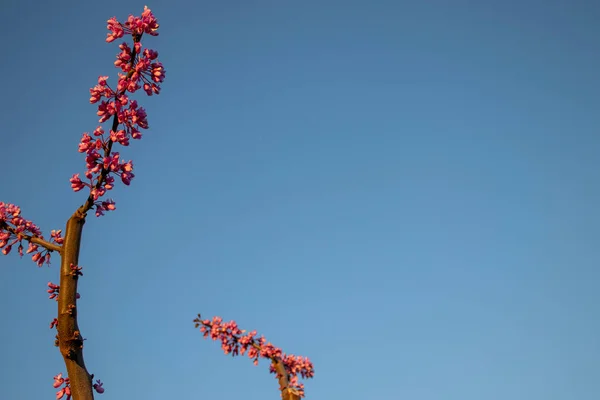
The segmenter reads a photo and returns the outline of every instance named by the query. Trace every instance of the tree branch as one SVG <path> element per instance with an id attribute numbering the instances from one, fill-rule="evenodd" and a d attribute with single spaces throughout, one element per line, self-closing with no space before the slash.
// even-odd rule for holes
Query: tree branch
<path id="1" fill-rule="evenodd" d="M 0 230 L 4 229 L 18 237 L 20 237 L 30 242 L 41 246 L 45 248 L 50 251 L 55 251 L 60 253 L 62 249 L 62 246 L 49 242 L 36 236 L 29 235 L 24 233 L 17 233 L 14 228 L 9 226 L 6 222 L 2 221 L 0 223 Z"/>
<path id="2" fill-rule="evenodd" d="M 55 251 L 59 253 L 61 253 L 62 249 L 62 246 L 51 243 L 37 237 L 33 237 L 28 235 L 22 235 L 26 238 L 25 239 L 33 243 L 41 246 L 45 248 L 50 251 Z"/>
<path id="3" fill-rule="evenodd" d="M 272 358 L 272 362 L 275 370 L 277 374 L 277 377 L 279 382 L 282 400 L 301 400 L 300 395 L 296 391 L 289 387 L 289 376 L 286 368 L 281 359 L 277 357 L 278 358 Z M 255 344 L 254 347 L 260 349 L 260 346 Z"/>
<path id="4" fill-rule="evenodd" d="M 71 385 L 71 390 L 74 400 L 93 400 L 93 394 L 92 377 L 86 369 L 83 357 L 83 340 L 77 322 L 77 295 L 78 271 L 73 269 L 72 266 L 77 266 L 83 227 L 85 223 L 86 214 L 81 212 L 81 207 L 70 218 L 67 222 L 61 258 L 60 291 L 58 298 L 58 342 L 60 351 L 64 359 Z"/>
<path id="5" fill-rule="evenodd" d="M 302 357 L 288 356 L 280 357 L 283 351 L 269 343 L 264 344 L 265 340 L 263 336 L 258 343 L 255 338 L 256 330 L 245 335 L 246 330 L 240 330 L 234 321 L 223 323 L 221 317 L 214 317 L 212 322 L 208 319 L 203 320 L 200 314 L 193 321 L 197 329 L 198 326 L 206 339 L 209 335 L 214 340 L 221 340 L 225 354 L 239 355 L 248 352 L 248 356 L 257 363 L 259 357 L 268 358 L 271 362 L 271 373 L 275 372 L 281 394 L 282 400 L 300 400 L 304 395 L 303 385 L 298 383 L 298 373 L 305 378 L 310 378 L 314 375 L 312 363 Z M 249 347 L 256 351 L 248 351 Z M 290 365 L 286 366 L 287 361 Z"/>

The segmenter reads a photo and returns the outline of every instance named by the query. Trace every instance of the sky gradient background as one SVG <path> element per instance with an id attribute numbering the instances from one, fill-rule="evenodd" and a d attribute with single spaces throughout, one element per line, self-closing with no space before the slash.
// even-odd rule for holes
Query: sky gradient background
<path id="1" fill-rule="evenodd" d="M 118 209 L 102 218 L 89 217 L 83 234 L 80 320 L 88 369 L 105 382 L 106 393 L 98 399 L 279 399 L 277 384 L 265 361 L 255 368 L 249 360 L 224 356 L 218 344 L 203 339 L 191 322 L 197 313 L 237 320 L 242 328 L 256 329 L 287 352 L 309 356 L 316 366 L 316 379 L 306 382 L 307 399 L 516 400 L 583 400 L 600 398 L 600 245 L 600 134 L 600 4 L 592 1 L 235 1 L 156 1 L 147 3 L 161 23 L 160 37 L 143 39 L 144 45 L 157 50 L 168 74 L 159 97 L 136 96 L 147 112 L 151 130 L 120 153 L 134 162 L 136 177 L 129 188 L 119 183 L 112 194 Z M 144 1 L 29 1 L 3 0 L 1 4 L 2 64 L 0 201 L 16 203 L 48 236 L 51 229 L 60 229 L 85 196 L 70 190 L 68 178 L 86 167 L 76 148 L 82 133 L 97 127 L 96 106 L 88 104 L 89 90 L 103 74 L 114 84 L 117 44 L 104 43 L 106 19 L 142 13 Z M 58 280 L 58 256 L 49 269 L 12 254 L 0 257 L 1 399 L 53 399 L 52 376 L 65 370 L 48 325 L 56 313 L 56 303 L 47 299 L 46 282 Z"/>

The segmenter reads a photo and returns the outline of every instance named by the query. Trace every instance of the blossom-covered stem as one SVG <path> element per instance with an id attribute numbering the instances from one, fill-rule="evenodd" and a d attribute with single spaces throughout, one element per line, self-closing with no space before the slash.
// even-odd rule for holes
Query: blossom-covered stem
<path id="1" fill-rule="evenodd" d="M 83 340 L 77 322 L 77 293 L 78 271 L 72 267 L 78 266 L 78 260 L 83 227 L 85 223 L 85 214 L 77 210 L 67 222 L 61 257 L 60 288 L 60 295 L 58 299 L 58 344 L 67 369 L 71 384 L 71 391 L 74 400 L 94 400 L 92 378 L 86 369 L 83 357 Z"/>
<path id="2" fill-rule="evenodd" d="M 235 321 L 223 322 L 221 317 L 213 317 L 212 320 L 204 319 L 199 315 L 194 321 L 195 327 L 200 329 L 204 337 L 217 341 L 221 341 L 221 347 L 225 353 L 233 356 L 246 354 L 257 365 L 260 357 L 269 359 L 272 363 L 270 373 L 275 373 L 280 385 L 281 396 L 283 400 L 298 400 L 304 397 L 304 385 L 298 382 L 298 377 L 309 378 L 314 377 L 314 367 L 308 358 L 284 353 L 278 348 L 274 346 L 262 336 L 256 339 L 256 331 L 249 332 L 240 329 Z"/>
<path id="3" fill-rule="evenodd" d="M 90 194 L 84 204 L 80 207 L 79 211 L 84 214 L 92 208 L 94 204 L 94 197 L 91 190 Z M 109 172 L 108 168 L 102 168 L 102 170 L 95 186 L 96 191 L 102 187 Z M 135 46 L 132 46 L 130 62 L 131 68 L 127 75 L 126 79 L 130 79 L 136 69 L 133 68 L 136 58 L 136 53 Z M 104 156 L 106 157 L 110 156 L 114 141 L 109 140 L 104 150 Z M 113 117 L 111 130 L 114 132 L 118 131 L 119 122 L 117 113 Z M 134 36 L 134 43 L 140 40 L 142 36 Z M 115 98 L 124 93 L 126 89 L 124 89 L 116 95 Z"/>
<path id="4" fill-rule="evenodd" d="M 20 236 L 27 241 L 41 246 L 45 248 L 50 251 L 55 251 L 60 253 L 62 249 L 62 246 L 52 243 L 46 241 L 38 237 L 26 234 L 21 232 L 17 234 L 16 230 L 12 228 L 12 227 L 5 223 L 0 221 L 0 231 L 5 230 L 15 235 L 15 236 L 19 235 Z"/>

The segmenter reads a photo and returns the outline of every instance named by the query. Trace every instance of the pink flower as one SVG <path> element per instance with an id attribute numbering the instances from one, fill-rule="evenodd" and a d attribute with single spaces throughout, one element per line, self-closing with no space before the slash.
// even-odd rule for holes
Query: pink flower
<path id="1" fill-rule="evenodd" d="M 93 134 L 96 136 L 100 136 L 104 134 L 104 131 L 101 126 L 99 126 L 94 130 Z"/>
<path id="2" fill-rule="evenodd" d="M 158 62 L 152 64 L 152 69 L 151 71 L 152 75 L 152 79 L 156 82 L 163 82 L 165 77 L 165 71 L 162 65 L 162 63 Z"/>
<path id="3" fill-rule="evenodd" d="M 50 288 L 46 291 L 50 294 L 49 299 L 56 299 L 57 302 L 58 300 L 58 296 L 60 288 L 58 285 L 51 283 L 53 282 L 48 282 L 47 286 Z"/>
<path id="4" fill-rule="evenodd" d="M 107 34 L 106 42 L 111 42 L 118 38 L 119 38 L 123 37 L 124 33 L 124 31 L 121 25 L 117 20 L 116 17 L 112 17 L 114 18 L 110 18 L 107 22 L 107 24 L 108 22 L 107 29 L 111 32 Z"/>
<path id="5" fill-rule="evenodd" d="M 103 97 L 108 98 L 113 97 L 114 93 L 107 84 L 106 81 L 108 78 L 108 76 L 100 76 L 98 79 L 98 84 L 90 90 L 90 103 L 94 104 L 98 101 Z"/>
<path id="6" fill-rule="evenodd" d="M 150 60 L 153 60 L 157 58 L 158 56 L 158 52 L 151 49 L 145 49 L 143 53 L 144 57 L 145 57 Z"/>
<path id="7" fill-rule="evenodd" d="M 101 394 L 104 393 L 103 383 L 99 380 L 96 380 L 96 383 L 93 384 L 93 388 L 95 389 L 97 393 Z"/>
<path id="8" fill-rule="evenodd" d="M 128 186 L 130 185 L 131 181 L 135 176 L 134 174 L 130 172 L 125 171 L 121 173 L 121 179 L 124 184 Z"/>
<path id="9" fill-rule="evenodd" d="M 116 114 L 116 110 L 115 103 L 114 101 L 109 102 L 105 101 L 102 101 L 100 105 L 98 107 L 97 115 L 101 117 L 99 121 L 101 123 L 102 123 L 108 120 L 112 115 Z"/>
<path id="10" fill-rule="evenodd" d="M 75 174 L 71 177 L 70 181 L 72 189 L 76 192 L 82 190 L 85 186 L 85 185 L 81 180 L 79 177 L 79 174 Z"/>
<path id="11" fill-rule="evenodd" d="M 61 244 L 63 244 L 64 240 L 61 236 L 62 232 L 62 230 L 52 230 L 51 233 L 51 239 L 56 243 L 60 245 Z"/>
<path id="12" fill-rule="evenodd" d="M 57 392 L 56 395 L 56 400 L 59 400 L 66 395 L 66 400 L 70 400 L 71 398 L 71 391 L 69 386 L 67 386 Z"/>
<path id="13" fill-rule="evenodd" d="M 114 63 L 115 67 L 120 67 L 123 71 L 124 72 L 128 72 L 130 68 L 129 63 L 130 65 L 131 55 L 131 48 L 126 44 L 128 43 L 124 43 L 118 46 L 121 50 L 121 52 L 117 55 L 117 59 Z"/>
<path id="14" fill-rule="evenodd" d="M 102 205 L 105 210 L 109 210 L 112 211 L 116 209 L 116 207 L 114 201 L 110 200 L 109 200 L 102 202 Z"/>
<path id="15" fill-rule="evenodd" d="M 59 373 L 58 375 L 54 377 L 54 382 L 53 387 L 56 388 L 60 387 L 64 382 L 65 381 L 63 377 L 62 379 L 62 373 Z"/>
<path id="16" fill-rule="evenodd" d="M 105 189 L 107 190 L 111 190 L 114 186 L 114 177 L 107 175 L 105 179 L 104 186 Z"/>
<path id="17" fill-rule="evenodd" d="M 38 246 L 36 244 L 29 242 L 28 248 L 26 252 L 28 254 L 37 250 L 38 248 Z"/>
<path id="18" fill-rule="evenodd" d="M 46 255 L 42 255 L 38 258 L 37 263 L 38 267 L 41 267 L 44 263 L 46 260 L 46 258 L 47 256 L 49 260 L 49 254 L 44 254 Z M 40 254 L 42 253 L 37 253 Z"/>

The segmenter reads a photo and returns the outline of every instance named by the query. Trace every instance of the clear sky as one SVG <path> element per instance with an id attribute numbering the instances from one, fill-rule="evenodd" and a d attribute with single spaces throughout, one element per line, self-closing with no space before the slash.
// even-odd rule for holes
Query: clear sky
<path id="1" fill-rule="evenodd" d="M 383 1 L 322 0 L 170 1 L 147 2 L 161 23 L 160 37 L 144 39 L 143 44 L 158 51 L 168 73 L 160 97 L 137 96 L 147 111 L 151 130 L 120 153 L 134 162 L 136 177 L 129 188 L 119 184 L 112 194 L 118 209 L 99 220 L 92 215 L 85 226 L 81 257 L 80 318 L 88 369 L 105 382 L 106 392 L 98 399 L 279 399 L 278 385 L 264 361 L 256 368 L 248 359 L 225 357 L 218 344 L 203 339 L 191 322 L 197 313 L 237 320 L 242 328 L 255 329 L 289 353 L 307 355 L 316 365 L 316 378 L 306 382 L 307 399 L 514 400 L 588 400 L 600 398 L 600 211 L 600 24 L 600 3 L 591 1 Z M 105 44 L 107 18 L 141 14 L 145 3 L 134 1 L 1 1 L 2 64 L 0 201 L 15 203 L 48 234 L 61 227 L 85 197 L 70 190 L 68 178 L 86 167 L 76 148 L 82 133 L 97 127 L 96 106 L 88 104 L 89 90 L 103 74 L 114 84 L 117 44 Z M 56 303 L 47 299 L 46 282 L 58 280 L 58 256 L 48 269 L 12 254 L 0 257 L 1 399 L 53 399 L 52 377 L 65 369 L 48 325 L 56 313 Z"/>

